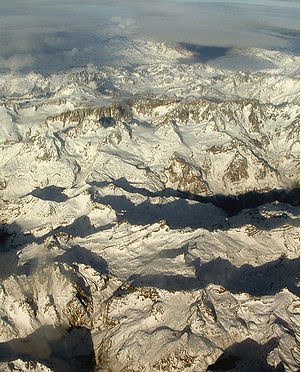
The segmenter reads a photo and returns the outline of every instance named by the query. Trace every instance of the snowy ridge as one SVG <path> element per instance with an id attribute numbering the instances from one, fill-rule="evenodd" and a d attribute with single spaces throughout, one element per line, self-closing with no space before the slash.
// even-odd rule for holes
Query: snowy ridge
<path id="1" fill-rule="evenodd" d="M 299 83 L 297 59 L 281 53 L 258 50 L 235 51 L 268 62 L 270 67 L 255 71 L 233 71 L 208 64 L 184 62 L 191 56 L 183 48 L 143 41 L 112 38 L 103 46 L 124 61 L 124 65 L 79 68 L 46 76 L 37 73 L 0 76 L 0 149 L 0 205 L 2 213 L 0 231 L 0 342 L 0 370 L 67 371 L 191 371 L 224 370 L 245 371 L 252 365 L 256 371 L 297 371 L 299 364 L 298 342 L 299 328 L 299 210 L 298 206 L 299 152 Z"/>

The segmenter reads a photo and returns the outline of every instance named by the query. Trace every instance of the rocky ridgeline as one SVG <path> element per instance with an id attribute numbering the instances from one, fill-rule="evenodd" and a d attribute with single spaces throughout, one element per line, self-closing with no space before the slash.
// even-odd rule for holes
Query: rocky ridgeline
<path id="1" fill-rule="evenodd" d="M 46 118 L 46 126 L 51 130 L 54 123 L 65 131 L 60 135 L 64 140 L 94 134 L 104 139 L 104 143 L 129 141 L 135 146 L 135 141 L 139 141 L 139 135 L 134 133 L 136 126 L 148 124 L 156 130 L 164 127 L 166 131 L 172 131 L 182 146 L 188 148 L 191 153 L 189 162 L 184 161 L 186 151 L 174 156 L 163 156 L 161 179 L 163 183 L 181 191 L 202 195 L 211 195 L 212 192 L 237 193 L 252 191 L 264 191 L 282 186 L 288 183 L 295 184 L 297 175 L 294 169 L 298 161 L 298 130 L 299 116 L 290 103 L 280 107 L 269 104 L 262 104 L 254 100 L 215 102 L 201 99 L 188 102 L 170 99 L 166 100 L 148 98 L 129 100 L 121 104 L 115 103 L 111 106 L 95 108 L 81 108 Z M 283 148 L 282 156 L 286 157 L 290 172 L 282 173 L 280 157 L 272 158 L 270 151 L 275 151 L 275 141 L 280 143 L 285 140 L 287 149 Z M 194 135 L 203 144 L 193 143 L 188 145 L 185 141 L 185 130 L 193 127 Z M 215 144 L 210 144 L 213 133 L 216 137 Z M 145 144 L 141 156 L 146 151 L 149 144 Z M 207 137 L 211 139 L 206 142 Z"/>
<path id="2" fill-rule="evenodd" d="M 84 120 L 89 120 L 99 121 L 106 118 L 116 121 L 122 121 L 131 120 L 132 118 L 131 114 L 123 107 L 116 103 L 109 107 L 93 108 L 83 109 L 79 109 L 72 111 L 66 111 L 62 113 L 52 117 L 46 118 L 46 123 L 48 126 L 55 122 L 62 122 L 64 125 L 72 123 L 78 125 L 82 124 Z"/>

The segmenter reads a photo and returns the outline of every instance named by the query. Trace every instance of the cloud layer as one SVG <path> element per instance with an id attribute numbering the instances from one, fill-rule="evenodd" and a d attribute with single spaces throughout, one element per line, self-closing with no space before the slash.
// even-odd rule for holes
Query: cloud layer
<path id="1" fill-rule="evenodd" d="M 67 0 L 63 2 L 56 0 L 49 1 L 43 0 L 2 0 L 0 6 L 0 71 L 23 71 L 32 69 L 49 72 L 72 66 L 84 65 L 88 63 L 101 64 L 104 56 L 101 50 L 101 43 L 107 38 L 116 35 L 132 37 L 141 37 L 164 41 L 176 41 L 214 47 L 256 47 L 270 49 L 286 50 L 293 53 L 299 53 L 299 3 L 294 0 L 238 0 L 234 1 L 170 0 L 153 0 L 152 2 L 137 0 Z M 110 60 L 106 54 L 106 63 Z"/>

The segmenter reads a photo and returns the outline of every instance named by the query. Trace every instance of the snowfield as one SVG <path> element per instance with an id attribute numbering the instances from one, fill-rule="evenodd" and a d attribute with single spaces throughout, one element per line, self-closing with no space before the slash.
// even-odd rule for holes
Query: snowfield
<path id="1" fill-rule="evenodd" d="M 104 46 L 117 58 L 114 66 L 87 66 L 46 76 L 38 73 L 0 75 L 0 204 L 1 208 L 0 251 L 0 371 L 210 371 L 299 371 L 299 58 L 276 52 L 253 49 L 231 51 L 230 55 L 206 64 L 191 62 L 191 53 L 177 46 L 141 40 L 112 38 Z M 231 69 L 234 60 L 248 61 L 243 69 Z"/>

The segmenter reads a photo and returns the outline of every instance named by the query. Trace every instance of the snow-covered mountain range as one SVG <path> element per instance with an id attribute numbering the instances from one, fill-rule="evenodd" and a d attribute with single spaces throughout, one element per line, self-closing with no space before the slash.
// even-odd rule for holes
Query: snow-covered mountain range
<path id="1" fill-rule="evenodd" d="M 0 189 L 2 213 L 0 243 L 0 370 L 71 371 L 204 371 L 208 370 L 259 371 L 297 371 L 299 364 L 299 118 L 299 58 L 282 53 L 257 49 L 237 50 L 205 64 L 194 62 L 193 53 L 174 45 L 113 37 L 102 46 L 115 55 L 115 65 L 98 67 L 91 65 L 46 76 L 38 73 L 0 75 Z M 248 62 L 244 70 L 230 69 L 226 60 L 243 58 Z"/>

